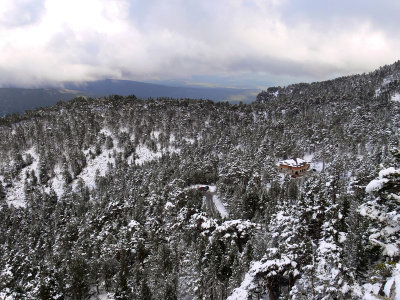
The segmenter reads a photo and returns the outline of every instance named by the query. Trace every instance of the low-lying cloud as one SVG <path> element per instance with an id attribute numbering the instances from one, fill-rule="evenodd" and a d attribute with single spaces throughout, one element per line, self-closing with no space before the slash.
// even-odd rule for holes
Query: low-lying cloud
<path id="1" fill-rule="evenodd" d="M 383 22 L 382 17 L 373 11 L 354 9 L 360 0 L 350 3 L 341 1 L 342 5 L 326 8 L 312 1 L 236 0 L 209 1 L 159 0 L 139 1 L 117 0 L 17 0 L 3 0 L 0 6 L 0 86 L 16 85 L 27 86 L 56 85 L 64 81 L 83 81 L 107 78 L 142 80 L 176 80 L 189 81 L 196 77 L 208 78 L 231 78 L 230 83 L 241 85 L 249 78 L 245 85 L 252 86 L 251 78 L 257 76 L 273 84 L 287 83 L 289 79 L 294 81 L 327 79 L 333 76 L 369 71 L 381 65 L 391 63 L 398 59 L 398 51 L 400 44 L 399 34 L 393 29 L 399 22 L 394 10 L 399 11 L 399 6 L 393 1 L 384 1 L 378 5 L 386 8 L 390 19 Z M 366 1 L 365 6 L 371 5 L 370 1 Z"/>

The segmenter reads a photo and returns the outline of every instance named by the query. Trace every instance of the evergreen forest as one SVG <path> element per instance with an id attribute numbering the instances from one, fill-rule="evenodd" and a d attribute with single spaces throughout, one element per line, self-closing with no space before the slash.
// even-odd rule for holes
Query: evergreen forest
<path id="1" fill-rule="evenodd" d="M 183 299 L 231 300 L 248 299 L 400 299 L 400 61 L 370 73 L 344 77 L 322 82 L 295 84 L 284 87 L 272 87 L 260 93 L 252 104 L 234 104 L 191 99 L 139 99 L 135 96 L 79 97 L 53 106 L 0 117 L 0 299 Z M 279 160 L 301 158 L 310 162 L 311 167 L 304 175 L 295 177 L 277 169 Z"/>

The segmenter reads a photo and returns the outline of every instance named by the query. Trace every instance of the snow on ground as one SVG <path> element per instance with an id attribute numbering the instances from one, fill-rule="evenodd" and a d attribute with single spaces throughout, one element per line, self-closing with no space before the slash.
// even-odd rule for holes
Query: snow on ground
<path id="1" fill-rule="evenodd" d="M 96 173 L 99 169 L 99 175 L 104 177 L 109 168 L 109 164 L 115 164 L 115 159 L 113 155 L 114 151 L 119 152 L 123 151 L 116 145 L 118 144 L 112 132 L 107 128 L 103 128 L 99 131 L 106 136 L 110 136 L 112 138 L 114 147 L 110 149 L 103 149 L 100 155 L 96 156 L 93 160 L 88 156 L 89 150 L 84 151 L 87 159 L 87 164 L 82 171 L 72 183 L 74 190 L 77 186 L 78 179 L 82 179 L 87 187 L 91 189 L 95 188 L 96 184 L 95 185 Z"/>
<path id="2" fill-rule="evenodd" d="M 55 175 L 50 181 L 53 189 L 59 198 L 63 194 L 64 190 L 64 182 L 62 174 L 62 170 L 60 165 L 56 165 L 56 166 L 54 170 Z M 47 192 L 49 192 L 48 190 Z"/>
<path id="3" fill-rule="evenodd" d="M 217 209 L 222 218 L 227 218 L 229 213 L 220 199 L 217 193 L 216 194 L 217 188 L 215 185 L 199 184 L 195 184 L 197 185 L 192 185 L 186 188 L 189 189 L 198 189 L 201 187 L 205 186 L 209 186 L 209 192 L 212 193 L 213 193 L 212 198 L 212 200 L 216 209 Z"/>
<path id="4" fill-rule="evenodd" d="M 191 138 L 187 138 L 185 137 L 182 139 L 191 144 L 194 144 L 195 140 L 196 139 Z"/>
<path id="5" fill-rule="evenodd" d="M 319 172 L 321 172 L 323 169 L 323 162 L 311 162 L 310 164 L 310 168 L 313 169 L 314 169 Z"/>
<path id="6" fill-rule="evenodd" d="M 364 291 L 363 300 L 378 300 L 379 298 L 374 296 L 374 295 L 378 295 L 380 288 L 380 284 L 378 283 L 370 284 L 372 283 L 368 283 L 363 285 Z"/>
<path id="7" fill-rule="evenodd" d="M 95 181 L 97 170 L 99 170 L 99 176 L 105 176 L 109 168 L 109 164 L 114 164 L 115 160 L 113 152 L 123 152 L 119 147 L 115 146 L 111 149 L 104 149 L 101 154 L 92 159 L 88 156 L 89 150 L 84 151 L 87 161 L 87 165 L 72 183 L 72 187 L 75 189 L 77 185 L 78 179 L 82 179 L 88 187 L 92 189 L 95 188 Z M 32 164 L 21 170 L 18 178 L 14 179 L 12 187 L 6 189 L 7 192 L 6 199 L 8 203 L 16 207 L 25 207 L 25 200 L 24 185 L 26 177 L 26 172 L 35 171 L 36 176 L 38 176 L 38 172 L 37 170 L 39 158 L 33 147 L 24 153 L 32 155 Z M 180 149 L 170 146 L 165 149 L 160 149 L 160 145 L 157 145 L 158 151 L 154 152 L 144 145 L 139 145 L 136 149 L 135 163 L 140 165 L 145 162 L 161 158 L 163 154 L 168 152 L 173 153 L 180 153 Z M 62 177 L 62 169 L 60 165 L 56 165 L 54 170 L 55 176 L 49 180 L 49 187 L 44 191 L 49 192 L 51 186 L 59 198 L 64 193 L 64 181 Z M 113 144 L 117 145 L 116 140 L 112 132 L 107 128 L 102 128 L 99 133 L 113 137 Z M 152 134 L 157 140 L 160 134 L 160 131 L 153 131 Z M 171 141 L 176 138 L 172 135 L 171 135 Z M 127 130 L 126 128 L 122 128 L 121 131 Z M 128 163 L 132 163 L 132 161 L 128 161 Z"/>
<path id="8" fill-rule="evenodd" d="M 394 288 L 395 292 L 394 295 L 394 300 L 400 300 L 400 263 L 398 263 L 397 262 L 396 267 L 393 273 L 393 280 L 391 284 L 388 282 L 390 286 L 385 286 L 385 294 L 387 291 L 389 292 L 392 287 L 392 284 L 395 284 Z M 389 293 L 387 293 L 386 295 L 389 297 Z"/>
<path id="9" fill-rule="evenodd" d="M 195 189 L 200 189 L 198 188 L 205 186 L 209 186 L 206 184 L 193 184 L 195 185 L 191 185 L 185 188 L 184 190 Z M 211 192 L 211 189 L 210 190 Z"/>
<path id="10" fill-rule="evenodd" d="M 400 102 L 400 93 L 397 93 L 391 96 L 391 101 L 398 102 Z"/>
<path id="11" fill-rule="evenodd" d="M 157 151 L 158 152 L 154 152 L 144 145 L 139 145 L 138 147 L 137 145 L 136 152 L 137 158 L 135 159 L 135 163 L 139 165 L 141 165 L 146 162 L 160 158 L 162 155 L 162 153 Z"/>
<path id="12" fill-rule="evenodd" d="M 86 166 L 73 182 L 73 187 L 76 188 L 78 179 L 82 179 L 89 188 L 95 188 L 95 183 L 96 173 L 98 169 L 100 173 L 99 176 L 104 176 L 108 170 L 110 163 L 114 164 L 115 162 L 113 155 L 115 148 L 110 149 L 103 150 L 102 153 L 91 160 L 87 160 L 87 164 Z"/>
<path id="13" fill-rule="evenodd" d="M 283 173 L 279 173 L 279 182 L 281 186 L 284 182 L 285 178 L 285 174 Z"/>
<path id="14" fill-rule="evenodd" d="M 314 153 L 308 153 L 304 155 L 303 159 L 308 162 L 311 162 L 314 156 Z"/>
<path id="15" fill-rule="evenodd" d="M 388 278 L 385 284 L 383 290 L 387 299 L 400 300 L 400 263 L 397 263 L 392 274 L 393 276 Z M 382 297 L 378 295 L 381 288 L 381 283 L 376 283 L 372 284 L 368 283 L 363 285 L 364 293 L 362 300 L 375 300 L 382 299 Z"/>
<path id="16" fill-rule="evenodd" d="M 214 204 L 220 214 L 222 218 L 226 218 L 228 216 L 228 212 L 221 201 L 218 195 L 216 194 L 214 194 L 212 199 L 213 199 Z"/>
<path id="17" fill-rule="evenodd" d="M 13 186 L 9 189 L 7 189 L 7 194 L 6 199 L 8 203 L 16 207 L 24 207 L 26 206 L 24 189 L 25 173 L 22 173 L 19 177 L 19 179 L 14 179 L 13 182 Z"/>
<path id="18" fill-rule="evenodd" d="M 7 296 L 5 292 L 0 292 L 0 299 L 5 300 L 11 300 L 16 299 L 12 296 Z"/>
<path id="19" fill-rule="evenodd" d="M 100 289 L 99 294 L 96 294 L 96 289 L 93 285 L 93 287 L 91 287 L 91 291 L 95 294 L 88 299 L 91 300 L 113 300 L 114 298 L 113 299 L 112 293 L 109 293 L 104 290 Z"/>
<path id="20" fill-rule="evenodd" d="M 158 149 L 161 147 L 157 146 L 158 150 L 155 152 L 150 149 L 145 145 L 138 145 L 136 149 L 136 156 L 135 163 L 139 165 L 141 165 L 146 162 L 158 159 L 162 157 L 162 155 L 168 152 L 173 153 L 180 153 L 180 149 L 170 146 L 166 149 Z"/>
<path id="21" fill-rule="evenodd" d="M 25 185 L 26 173 L 34 170 L 36 177 L 38 174 L 37 169 L 39 157 L 35 151 L 32 146 L 32 148 L 26 151 L 25 154 L 30 154 L 32 157 L 32 164 L 22 169 L 20 172 L 18 179 L 14 179 L 12 187 L 7 189 L 6 192 L 7 192 L 6 199 L 8 203 L 16 207 L 25 207 L 26 205 L 24 187 Z"/>
<path id="22" fill-rule="evenodd" d="M 161 131 L 153 131 L 151 132 L 151 136 L 153 136 L 157 141 L 159 138 L 159 134 L 160 136 Z"/>
<path id="23" fill-rule="evenodd" d="M 308 162 L 310 162 L 310 167 L 311 169 L 315 169 L 316 171 L 321 172 L 323 169 L 323 162 L 317 161 L 312 161 L 314 157 L 314 153 L 308 153 L 304 155 L 304 160 Z"/>
<path id="24" fill-rule="evenodd" d="M 127 127 L 120 127 L 119 130 L 121 132 L 128 133 L 129 132 L 129 128 Z"/>
<path id="25" fill-rule="evenodd" d="M 99 132 L 101 134 L 103 134 L 107 136 L 113 136 L 113 135 L 110 129 L 106 128 L 102 128 Z"/>
<path id="26" fill-rule="evenodd" d="M 217 189 L 216 186 L 212 185 L 210 186 L 209 187 L 209 191 L 215 193 Z"/>

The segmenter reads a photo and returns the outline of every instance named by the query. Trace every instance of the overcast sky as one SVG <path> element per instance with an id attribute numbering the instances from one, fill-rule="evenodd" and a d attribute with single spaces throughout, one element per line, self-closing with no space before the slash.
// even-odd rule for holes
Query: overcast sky
<path id="1" fill-rule="evenodd" d="M 101 0 L 0 0 L 0 86 L 16 86 L 32 87 L 59 83 L 65 81 L 84 81 L 108 78 L 166 82 L 228 86 L 265 87 L 303 81 L 318 81 L 344 75 L 371 71 L 384 64 L 390 64 L 399 59 L 400 43 L 400 1 L 373 0 L 338 0 L 332 1 L 288 0 Z"/>

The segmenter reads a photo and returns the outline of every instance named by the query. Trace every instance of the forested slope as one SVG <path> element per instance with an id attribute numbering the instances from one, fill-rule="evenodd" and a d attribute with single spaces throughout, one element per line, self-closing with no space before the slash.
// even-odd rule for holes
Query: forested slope
<path id="1" fill-rule="evenodd" d="M 113 96 L 101 99 L 79 98 L 48 108 L 0 119 L 0 296 L 12 299 L 78 299 L 107 294 L 110 299 L 242 299 L 259 295 L 269 295 L 270 299 L 359 299 L 370 293 L 388 296 L 400 287 L 399 278 L 393 276 L 399 273 L 399 163 L 398 159 L 400 106 L 398 63 L 368 74 L 352 76 L 321 83 L 292 85 L 284 88 L 272 88 L 260 94 L 254 104 L 242 105 L 184 99 L 178 100 L 162 98 L 146 101 L 130 97 Z M 279 173 L 276 164 L 279 159 L 299 157 L 311 160 L 312 170 L 298 179 Z M 206 184 L 216 186 L 216 193 L 228 212 L 226 219 L 212 214 L 203 202 L 206 196 L 197 186 Z"/>

